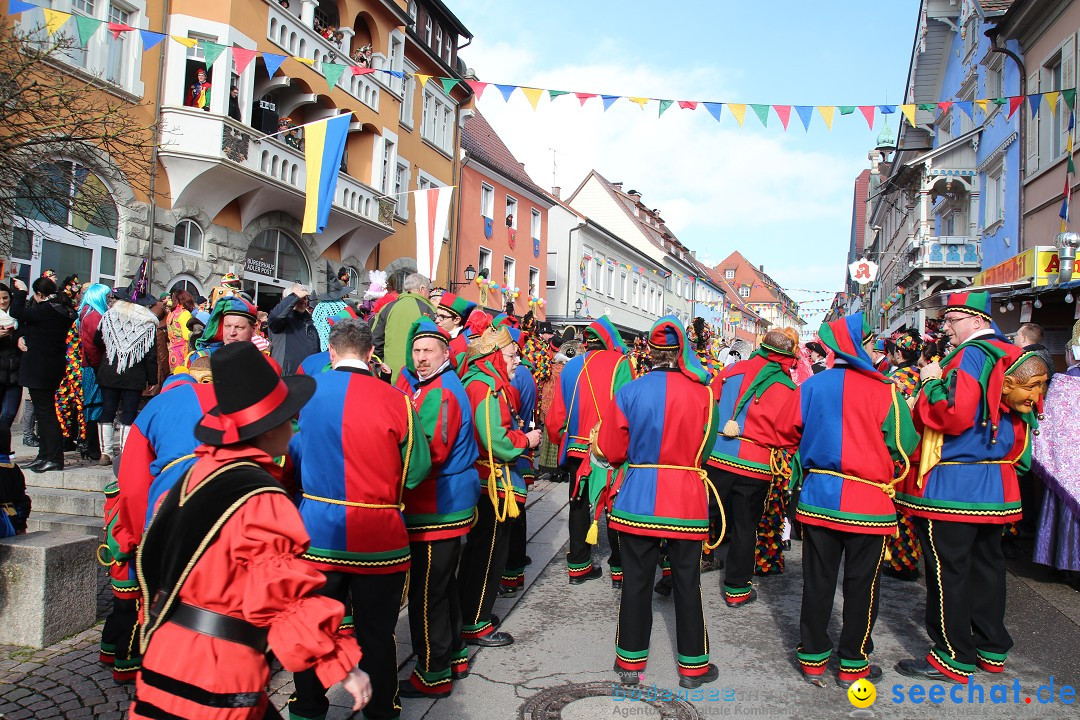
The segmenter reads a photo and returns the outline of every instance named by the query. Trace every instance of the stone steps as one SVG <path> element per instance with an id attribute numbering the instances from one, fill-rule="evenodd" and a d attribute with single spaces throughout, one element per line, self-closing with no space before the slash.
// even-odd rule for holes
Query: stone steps
<path id="1" fill-rule="evenodd" d="M 32 501 L 31 520 L 35 513 L 52 513 L 90 518 L 97 518 L 99 523 L 104 516 L 104 506 L 105 498 L 104 493 L 52 487 L 28 486 L 27 491 Z"/>
<path id="2" fill-rule="evenodd" d="M 113 466 L 102 466 L 83 459 L 75 452 L 66 452 L 65 457 L 65 470 L 38 473 L 23 469 L 27 492 L 32 501 L 32 509 L 28 524 L 28 530 L 56 530 L 96 536 L 101 536 L 103 524 L 104 495 L 103 490 L 106 484 L 114 479 Z M 12 439 L 12 448 L 15 461 L 21 465 L 26 465 L 36 457 L 38 448 L 23 446 L 21 434 L 17 432 Z"/>
<path id="3" fill-rule="evenodd" d="M 58 531 L 78 533 L 98 537 L 102 537 L 103 527 L 103 522 L 102 518 L 94 516 L 74 515 L 59 513 L 40 511 L 35 507 L 32 511 L 28 523 L 28 531 Z"/>

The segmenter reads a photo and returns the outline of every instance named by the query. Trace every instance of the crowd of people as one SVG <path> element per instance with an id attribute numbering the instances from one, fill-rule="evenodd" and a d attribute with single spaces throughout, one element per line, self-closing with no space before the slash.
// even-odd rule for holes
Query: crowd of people
<path id="1" fill-rule="evenodd" d="M 444 697 L 469 674 L 469 646 L 499 648 L 515 642 L 493 613 L 494 599 L 521 591 L 528 565 L 526 498 L 536 477 L 568 483 L 567 582 L 574 587 L 604 576 L 595 557 L 601 523 L 607 535 L 609 579 L 622 592 L 612 667 L 620 683 L 635 683 L 648 662 L 653 594 L 674 595 L 678 676 L 687 689 L 715 680 L 700 595 L 701 573 L 723 569 L 723 599 L 733 613 L 758 599 L 754 577 L 784 572 L 784 552 L 801 541 L 803 589 L 798 662 L 804 680 L 821 687 L 831 662 L 841 687 L 883 672 L 869 661 L 882 572 L 910 581 L 927 568 L 927 655 L 896 663 L 899 674 L 965 684 L 974 671 L 1002 672 L 1012 643 L 1004 621 L 1005 565 L 1002 543 L 1021 519 L 1021 492 L 1043 501 L 1031 520 L 1039 535 L 1035 559 L 1070 573 L 1080 570 L 1080 490 L 1076 486 L 1074 410 L 1080 381 L 1080 322 L 1068 348 L 1069 371 L 1055 375 L 1038 326 L 1024 325 L 1010 343 L 992 321 L 985 293 L 954 293 L 930 332 L 875 338 L 860 314 L 829 323 L 807 344 L 792 330 L 770 330 L 758 343 L 723 343 L 703 319 L 661 318 L 646 335 L 626 339 L 605 316 L 578 331 L 508 311 L 493 315 L 415 273 L 395 292 L 377 272 L 360 303 L 344 268 L 320 297 L 297 284 L 265 315 L 242 293 L 239 278 L 227 274 L 206 300 L 179 289 L 164 299 L 147 293 L 141 281 L 123 290 L 42 276 L 31 288 L 0 286 L 0 452 L 0 500 L 12 532 L 23 530 L 30 505 L 7 435 L 27 387 L 40 440 L 32 472 L 62 469 L 66 441 L 97 462 L 114 464 L 118 480 L 106 488 L 106 541 L 100 555 L 109 568 L 115 602 L 102 631 L 100 654 L 118 682 L 136 682 L 132 717 L 201 717 L 208 706 L 236 718 L 267 716 L 268 649 L 295 679 L 290 718 L 324 718 L 327 687 L 341 681 L 368 718 L 397 718 L 403 697 Z M 408 678 L 398 681 L 394 626 L 406 604 L 416 662 Z M 838 647 L 826 630 L 842 561 L 844 608 Z"/>

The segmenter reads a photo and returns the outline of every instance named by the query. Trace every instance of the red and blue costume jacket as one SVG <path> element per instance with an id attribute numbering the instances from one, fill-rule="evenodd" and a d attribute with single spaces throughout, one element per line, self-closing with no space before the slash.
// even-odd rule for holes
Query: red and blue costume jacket
<path id="1" fill-rule="evenodd" d="M 630 363 L 624 354 L 616 350 L 591 350 L 573 358 L 565 364 L 559 378 L 559 384 L 545 422 L 546 431 L 551 442 L 559 445 L 559 463 L 565 463 L 568 457 L 584 459 L 588 456 L 589 434 L 618 390 L 629 383 L 633 378 Z"/>
<path id="2" fill-rule="evenodd" d="M 469 338 L 467 331 L 463 328 L 454 338 L 452 338 L 449 344 L 451 363 L 455 370 L 459 368 L 464 358 L 468 348 Z"/>
<path id="3" fill-rule="evenodd" d="M 480 491 L 478 475 L 475 464 L 479 456 L 474 431 L 474 419 L 468 397 L 462 383 L 449 363 L 429 379 L 418 380 L 411 367 L 403 368 L 396 385 L 411 397 L 430 448 L 431 468 L 427 480 L 404 492 L 404 518 L 410 541 L 434 541 L 466 535 L 471 528 Z"/>
<path id="4" fill-rule="evenodd" d="M 778 459 L 769 443 L 770 432 L 775 419 L 791 398 L 796 387 L 787 370 L 796 361 L 793 356 L 762 346 L 749 359 L 733 364 L 713 379 L 711 386 L 718 399 L 719 425 L 715 444 L 707 461 L 710 466 L 771 483 Z"/>
<path id="5" fill-rule="evenodd" d="M 302 361 L 297 370 L 297 374 L 301 375 L 316 376 L 321 373 L 332 369 L 329 350 L 326 350 L 309 356 Z"/>
<path id="6" fill-rule="evenodd" d="M 114 594 L 120 599 L 135 599 L 139 588 L 131 560 L 159 501 L 184 475 L 196 461 L 195 450 L 200 444 L 194 437 L 194 428 L 204 414 L 216 405 L 212 384 L 199 384 L 185 372 L 167 378 L 160 393 L 152 399 L 140 413 L 131 429 L 119 464 L 117 481 L 107 484 L 105 491 L 106 546 L 111 557 L 110 576 Z"/>
<path id="7" fill-rule="evenodd" d="M 532 368 L 522 361 L 515 370 L 514 375 L 511 379 L 511 385 L 518 393 L 520 405 L 517 420 L 518 427 L 526 432 L 533 428 L 536 409 L 538 391 Z M 536 472 L 533 466 L 533 451 L 526 450 L 517 461 L 517 469 L 527 485 L 531 485 L 535 479 Z"/>
<path id="8" fill-rule="evenodd" d="M 431 467 L 429 450 L 423 428 L 409 397 L 400 390 L 372 377 L 366 367 L 339 364 L 338 368 L 316 375 L 316 390 L 311 400 L 304 406 L 299 419 L 300 440 L 289 447 L 302 491 L 299 509 L 312 542 L 303 556 L 321 570 L 368 574 L 384 574 L 408 570 L 410 563 L 409 540 L 402 512 L 402 495 L 405 488 L 415 488 L 427 477 Z"/>
<path id="9" fill-rule="evenodd" d="M 1021 506 L 1018 477 L 1030 467 L 1029 427 L 1020 416 L 1008 410 L 1002 403 L 1001 390 L 1010 353 L 1015 354 L 1018 350 L 993 329 L 978 333 L 962 343 L 943 360 L 943 377 L 924 382 L 914 408 L 916 426 L 923 434 L 919 468 L 910 473 L 896 499 L 904 511 L 914 516 L 971 523 L 1001 524 L 1020 520 Z"/>
<path id="10" fill-rule="evenodd" d="M 919 443 L 909 410 L 894 384 L 877 371 L 861 345 L 866 331 L 862 314 L 855 314 L 822 326 L 821 342 L 835 353 L 837 360 L 832 369 L 811 376 L 800 386 L 777 418 L 771 443 L 799 453 L 804 474 L 797 510 L 797 519 L 803 523 L 861 534 L 893 534 L 896 530 L 896 509 L 893 503 L 893 485 L 907 473 L 910 455 Z"/>

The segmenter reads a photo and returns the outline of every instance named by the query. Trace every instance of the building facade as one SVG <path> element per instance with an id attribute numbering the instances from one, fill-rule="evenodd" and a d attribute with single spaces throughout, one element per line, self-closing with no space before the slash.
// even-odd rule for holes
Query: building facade
<path id="1" fill-rule="evenodd" d="M 764 270 L 763 266 L 754 266 L 740 252 L 735 251 L 717 265 L 713 269 L 732 290 L 744 306 L 765 322 L 768 327 L 792 328 L 801 333 L 804 322 L 799 315 L 797 305 Z"/>

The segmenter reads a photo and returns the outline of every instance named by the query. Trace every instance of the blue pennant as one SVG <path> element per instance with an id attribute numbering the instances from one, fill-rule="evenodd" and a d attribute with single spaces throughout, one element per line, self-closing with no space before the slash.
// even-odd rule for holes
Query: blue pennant
<path id="1" fill-rule="evenodd" d="M 533 249 L 534 257 L 539 257 L 540 253 L 540 240 L 537 238 L 532 238 L 533 242 Z"/>
<path id="2" fill-rule="evenodd" d="M 262 56 L 269 76 L 272 77 L 284 61 L 287 56 L 262 52 Z"/>
<path id="3" fill-rule="evenodd" d="M 711 115 L 719 122 L 723 105 L 722 103 L 712 102 L 703 102 L 704 106 Z"/>
<path id="4" fill-rule="evenodd" d="M 512 93 L 516 90 L 518 86 L 514 85 L 506 85 L 496 84 L 496 86 L 503 95 L 504 101 L 508 102 Z"/>
<path id="5" fill-rule="evenodd" d="M 883 114 L 894 114 L 896 110 L 896 105 L 879 105 L 878 107 L 879 111 Z"/>
<path id="6" fill-rule="evenodd" d="M 621 96 L 615 95 L 601 95 L 605 111 Z"/>
<path id="7" fill-rule="evenodd" d="M 484 230 L 485 238 L 490 239 L 493 234 L 493 219 L 484 217 Z"/>
<path id="8" fill-rule="evenodd" d="M 795 105 L 795 109 L 801 120 L 804 125 L 804 130 L 808 131 L 809 125 L 811 121 L 813 110 L 813 106 Z"/>
<path id="9" fill-rule="evenodd" d="M 143 50 L 146 51 L 151 49 L 160 43 L 166 36 L 165 34 L 155 32 L 146 30 L 140 30 L 143 46 Z"/>
<path id="10" fill-rule="evenodd" d="M 37 6 L 18 0 L 9 0 L 9 9 L 8 14 L 17 14 L 38 8 Z"/>
<path id="11" fill-rule="evenodd" d="M 969 119 L 973 119 L 972 115 L 973 107 L 973 101 L 957 101 L 953 104 L 961 109 L 969 118 Z"/>

